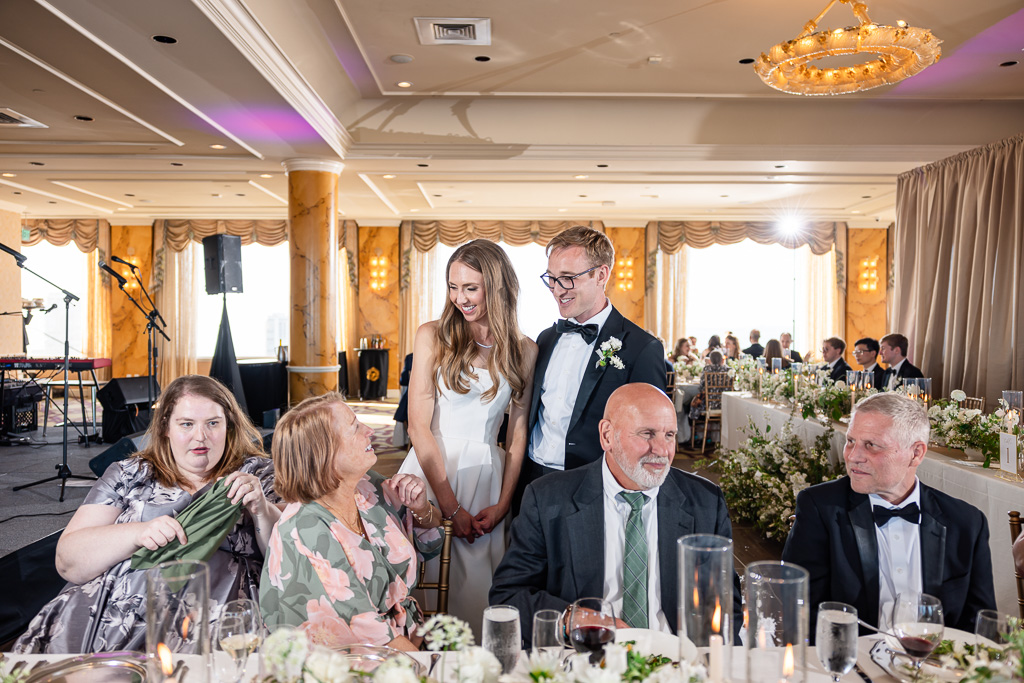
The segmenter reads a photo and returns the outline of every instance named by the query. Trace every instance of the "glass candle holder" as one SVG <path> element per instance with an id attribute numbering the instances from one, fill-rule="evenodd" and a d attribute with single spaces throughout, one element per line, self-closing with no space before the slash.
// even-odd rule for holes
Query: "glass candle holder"
<path id="1" fill-rule="evenodd" d="M 733 627 L 732 618 L 734 565 L 733 560 L 733 541 L 728 538 L 714 535 L 694 534 L 681 537 L 677 542 L 679 557 L 679 631 L 681 643 L 680 659 L 682 656 L 682 637 L 688 638 L 696 647 L 709 647 L 708 675 L 711 683 L 717 683 L 730 678 Z"/>
<path id="2" fill-rule="evenodd" d="M 806 675 L 806 649 L 809 627 L 808 585 L 809 573 L 796 564 L 770 561 L 749 564 L 745 573 L 747 621 L 745 644 L 747 679 L 750 683 L 803 683 Z"/>
<path id="3" fill-rule="evenodd" d="M 782 358 L 771 358 L 771 371 L 773 375 L 780 374 L 782 370 L 783 360 Z"/>
<path id="4" fill-rule="evenodd" d="M 146 627 L 147 681 L 176 683 L 175 667 L 182 654 L 199 655 L 204 665 L 191 667 L 188 675 L 189 683 L 206 683 L 209 679 L 210 654 L 209 569 L 205 562 L 180 560 L 160 564 L 146 571 Z"/>
<path id="5" fill-rule="evenodd" d="M 1020 419 L 1022 411 L 1024 411 L 1024 391 L 1006 390 L 1002 392 L 1002 398 L 1007 404 L 1007 409 L 1008 413 L 1012 413 L 1012 423 L 1011 427 L 1020 424 Z"/>

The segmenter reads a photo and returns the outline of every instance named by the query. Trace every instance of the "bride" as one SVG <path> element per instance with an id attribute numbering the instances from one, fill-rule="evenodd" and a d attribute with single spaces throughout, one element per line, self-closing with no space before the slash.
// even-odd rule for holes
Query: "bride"
<path id="1" fill-rule="evenodd" d="M 505 552 L 504 525 L 520 471 L 528 437 L 527 422 L 537 345 L 520 332 L 517 320 L 518 279 L 505 252 L 493 241 L 478 239 L 458 247 L 447 264 L 448 299 L 440 319 L 420 326 L 415 338 L 409 394 L 409 435 L 413 446 L 400 471 L 420 475 L 429 485 L 428 497 L 436 502 L 445 519 L 452 519 L 455 535 L 450 572 L 449 612 L 469 622 L 478 636 L 493 573 Z M 497 447 L 497 437 L 506 409 L 510 409 L 505 452 Z"/>

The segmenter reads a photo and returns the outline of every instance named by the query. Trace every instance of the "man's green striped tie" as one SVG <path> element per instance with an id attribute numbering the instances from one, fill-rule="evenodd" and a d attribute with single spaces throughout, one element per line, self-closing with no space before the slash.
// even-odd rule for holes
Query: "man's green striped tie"
<path id="1" fill-rule="evenodd" d="M 622 618 L 632 628 L 648 628 L 648 555 L 647 538 L 643 522 L 643 507 L 648 497 L 642 492 L 623 492 L 618 495 L 632 508 L 626 522 L 623 567 L 623 597 Z"/>

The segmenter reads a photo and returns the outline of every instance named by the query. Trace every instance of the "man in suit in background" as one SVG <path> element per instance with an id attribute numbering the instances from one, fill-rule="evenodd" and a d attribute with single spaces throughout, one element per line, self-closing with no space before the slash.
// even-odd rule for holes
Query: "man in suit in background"
<path id="1" fill-rule="evenodd" d="M 893 389 L 904 379 L 911 378 L 923 378 L 923 372 L 907 360 L 909 341 L 903 334 L 893 333 L 885 336 L 880 340 L 879 357 L 888 367 L 885 373 L 883 389 Z"/>
<path id="2" fill-rule="evenodd" d="M 930 422 L 923 406 L 905 396 L 890 392 L 864 398 L 854 407 L 843 454 L 848 476 L 807 488 L 797 496 L 795 521 L 783 551 L 782 560 L 800 565 L 810 571 L 810 623 L 815 623 L 817 607 L 822 601 L 839 601 L 853 605 L 862 619 L 881 628 L 889 628 L 893 601 L 901 593 L 927 593 L 942 600 L 945 625 L 972 632 L 978 609 L 995 609 L 995 601 L 987 522 L 983 513 L 969 504 L 918 482 L 915 471 L 927 452 Z"/>
<path id="3" fill-rule="evenodd" d="M 792 337 L 789 332 L 785 332 L 780 335 L 780 343 L 783 349 L 783 355 L 792 362 L 802 363 L 803 361 L 801 354 L 797 351 L 790 348 L 792 343 Z"/>
<path id="4" fill-rule="evenodd" d="M 824 340 L 821 350 L 822 356 L 826 365 L 821 368 L 829 371 L 829 377 L 833 382 L 846 381 L 846 372 L 852 369 L 842 356 L 845 351 L 846 345 L 845 341 L 837 337 L 834 337 Z"/>
<path id="5" fill-rule="evenodd" d="M 562 610 L 581 597 L 602 597 L 612 603 L 621 625 L 676 633 L 678 625 L 678 537 L 695 533 L 733 536 L 725 500 L 719 488 L 705 479 L 670 467 L 675 453 L 676 416 L 673 404 L 659 387 L 635 383 L 618 388 L 608 400 L 598 429 L 604 457 L 579 468 L 542 477 L 527 488 L 519 515 L 512 523 L 508 550 L 495 572 L 489 598 L 491 604 L 511 604 L 526 616 L 540 609 Z M 532 641 L 531 621 L 522 619 L 523 635 L 528 648 Z M 739 579 L 735 576 L 733 612 L 739 613 Z"/>
<path id="6" fill-rule="evenodd" d="M 538 351 L 529 421 L 530 439 L 513 503 L 513 515 L 517 511 L 526 485 L 545 474 L 581 466 L 600 458 L 601 452 L 597 430 L 607 399 L 616 388 L 631 382 L 643 382 L 664 388 L 667 380 L 664 348 L 658 340 L 621 315 L 604 295 L 614 262 L 614 249 L 609 239 L 602 233 L 587 227 L 575 226 L 557 235 L 548 245 L 548 269 L 541 277 L 554 296 L 562 319 L 537 337 Z"/>
<path id="7" fill-rule="evenodd" d="M 759 343 L 760 331 L 757 329 L 752 329 L 749 335 L 750 346 L 742 350 L 743 353 L 754 358 L 761 357 L 764 353 L 764 347 Z"/>
<path id="8" fill-rule="evenodd" d="M 884 382 L 885 370 L 877 363 L 877 359 L 879 348 L 879 342 L 872 338 L 864 338 L 856 340 L 853 353 L 855 359 L 862 367 L 864 372 L 871 372 L 873 375 L 873 387 L 880 391 L 884 390 Z"/>

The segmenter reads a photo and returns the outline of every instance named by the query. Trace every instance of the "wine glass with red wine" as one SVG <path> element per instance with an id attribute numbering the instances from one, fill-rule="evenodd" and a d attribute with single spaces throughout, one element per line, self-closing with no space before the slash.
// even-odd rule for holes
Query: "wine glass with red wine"
<path id="1" fill-rule="evenodd" d="M 599 664 L 604 656 L 605 646 L 614 641 L 616 625 L 614 609 L 609 601 L 599 598 L 582 598 L 572 604 L 569 619 L 569 639 L 574 649 L 580 653 L 590 653 L 590 664 Z"/>
<path id="2" fill-rule="evenodd" d="M 942 603 L 938 598 L 924 593 L 906 593 L 897 595 L 893 607 L 893 631 L 905 651 L 915 662 L 914 681 L 918 679 L 923 662 L 941 641 L 944 628 Z"/>

